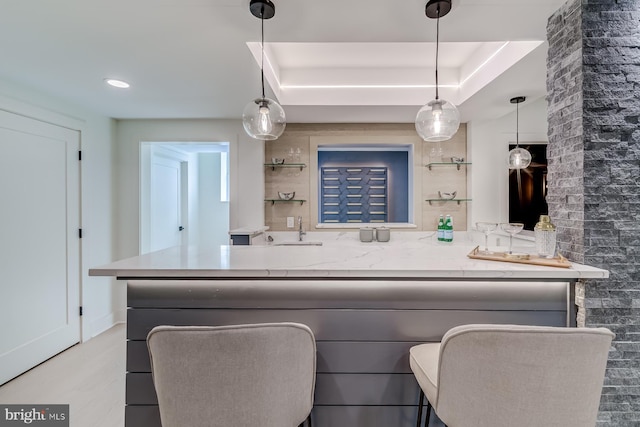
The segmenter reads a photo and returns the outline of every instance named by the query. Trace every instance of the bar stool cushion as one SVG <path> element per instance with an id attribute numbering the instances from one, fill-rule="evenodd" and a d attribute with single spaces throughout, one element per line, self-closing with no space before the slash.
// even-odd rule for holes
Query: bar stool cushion
<path id="1" fill-rule="evenodd" d="M 428 400 L 435 407 L 437 403 L 438 375 L 438 361 L 441 343 L 428 343 L 415 346 L 410 349 L 410 366 L 418 383 L 425 394 Z"/>
<path id="2" fill-rule="evenodd" d="M 312 408 L 315 383 L 316 347 L 313 332 L 305 325 L 294 323 L 266 323 L 256 324 L 210 327 L 206 326 L 159 326 L 152 329 L 147 339 L 151 362 L 154 385 L 156 390 L 163 427 L 218 427 L 258 425 L 264 427 L 298 426 L 307 418 Z"/>
<path id="3" fill-rule="evenodd" d="M 437 356 L 435 344 L 424 344 L 410 349 L 410 364 L 418 382 L 440 419 L 449 426 L 464 427 L 531 427 L 548 426 L 579 427 L 595 426 L 609 350 L 614 334 L 604 328 L 572 328 L 516 325 L 462 325 L 449 330 L 442 339 Z"/>

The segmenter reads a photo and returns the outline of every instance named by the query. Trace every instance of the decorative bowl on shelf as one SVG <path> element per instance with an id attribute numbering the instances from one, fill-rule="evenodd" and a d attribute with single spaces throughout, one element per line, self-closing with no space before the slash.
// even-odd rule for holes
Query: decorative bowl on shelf
<path id="1" fill-rule="evenodd" d="M 277 158 L 273 157 L 271 158 L 272 164 L 284 164 L 285 160 L 284 158 Z"/>
<path id="2" fill-rule="evenodd" d="M 439 198 L 444 199 L 451 200 L 455 198 L 456 197 L 457 191 L 449 192 L 444 192 L 438 191 Z"/>
<path id="3" fill-rule="evenodd" d="M 451 158 L 451 162 L 454 163 L 463 163 L 464 161 L 464 157 L 458 157 L 452 156 Z"/>
<path id="4" fill-rule="evenodd" d="M 278 192 L 278 195 L 281 200 L 291 200 L 294 198 L 295 194 L 295 192 Z"/>

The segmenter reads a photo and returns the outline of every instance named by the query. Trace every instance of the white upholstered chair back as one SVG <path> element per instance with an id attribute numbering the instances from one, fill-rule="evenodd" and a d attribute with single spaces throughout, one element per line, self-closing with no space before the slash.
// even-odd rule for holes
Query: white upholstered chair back
<path id="1" fill-rule="evenodd" d="M 435 399 L 429 399 L 438 416 L 450 427 L 510 427 L 543 426 L 582 427 L 595 426 L 609 350 L 614 335 L 605 328 L 566 328 L 512 325 L 464 325 L 449 330 L 442 339 L 439 350 Z"/>
<path id="2" fill-rule="evenodd" d="M 316 346 L 313 332 L 305 325 L 293 323 L 267 323 L 263 324 L 212 327 L 200 326 L 157 326 L 150 332 L 147 339 L 155 388 L 163 427 L 226 427 L 233 426 L 294 427 L 302 423 L 310 414 L 313 404 L 316 364 Z"/>

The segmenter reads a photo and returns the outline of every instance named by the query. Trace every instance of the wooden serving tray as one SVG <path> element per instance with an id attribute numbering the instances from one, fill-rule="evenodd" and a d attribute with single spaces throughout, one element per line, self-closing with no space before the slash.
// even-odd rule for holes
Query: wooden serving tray
<path id="1" fill-rule="evenodd" d="M 487 260 L 525 264 L 554 267 L 565 268 L 571 268 L 571 263 L 566 258 L 561 255 L 553 258 L 542 258 L 536 255 L 529 255 L 528 259 L 518 258 L 517 256 L 509 257 L 509 254 L 503 253 L 484 254 L 480 252 L 479 245 L 467 255 L 469 258 Z"/>

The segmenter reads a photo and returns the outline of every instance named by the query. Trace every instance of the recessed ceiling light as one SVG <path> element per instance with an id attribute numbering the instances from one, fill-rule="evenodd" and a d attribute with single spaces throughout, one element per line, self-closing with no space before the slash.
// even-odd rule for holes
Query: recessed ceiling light
<path id="1" fill-rule="evenodd" d="M 119 80 L 115 79 L 108 79 L 108 78 L 104 81 L 108 84 L 114 87 L 121 88 L 129 88 L 130 86 L 130 84 L 124 81 Z"/>

